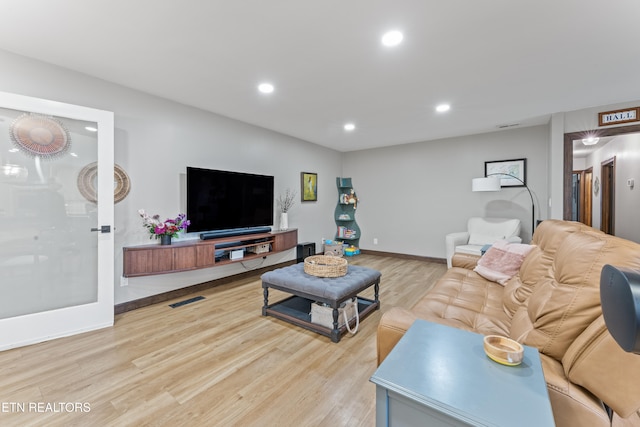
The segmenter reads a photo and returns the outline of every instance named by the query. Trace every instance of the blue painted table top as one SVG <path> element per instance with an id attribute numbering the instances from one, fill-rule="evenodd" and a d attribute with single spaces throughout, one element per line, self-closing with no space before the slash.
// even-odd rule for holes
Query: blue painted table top
<path id="1" fill-rule="evenodd" d="M 465 419 L 473 424 L 497 426 L 555 426 L 539 356 L 537 349 L 524 345 L 524 360 L 519 366 L 505 366 L 491 360 L 484 352 L 482 335 L 418 319 L 393 349 L 370 379 L 373 383 L 458 419 Z"/>

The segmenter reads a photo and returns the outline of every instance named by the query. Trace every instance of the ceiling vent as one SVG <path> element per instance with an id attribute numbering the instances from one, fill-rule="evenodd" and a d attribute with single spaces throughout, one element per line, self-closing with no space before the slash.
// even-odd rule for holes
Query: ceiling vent
<path id="1" fill-rule="evenodd" d="M 497 128 L 502 129 L 510 128 L 512 127 L 516 127 L 520 125 L 520 123 L 511 123 L 513 124 L 508 124 L 498 125 Z"/>

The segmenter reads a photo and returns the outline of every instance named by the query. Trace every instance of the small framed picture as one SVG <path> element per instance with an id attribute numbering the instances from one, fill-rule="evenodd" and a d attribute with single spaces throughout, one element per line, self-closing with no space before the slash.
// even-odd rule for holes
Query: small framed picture
<path id="1" fill-rule="evenodd" d="M 302 202 L 317 201 L 317 173 L 301 172 L 301 190 Z"/>
<path id="2" fill-rule="evenodd" d="M 526 187 L 526 158 L 524 159 L 518 159 L 495 161 L 489 161 L 485 162 L 485 177 L 492 176 L 498 176 L 501 180 L 501 187 Z"/>

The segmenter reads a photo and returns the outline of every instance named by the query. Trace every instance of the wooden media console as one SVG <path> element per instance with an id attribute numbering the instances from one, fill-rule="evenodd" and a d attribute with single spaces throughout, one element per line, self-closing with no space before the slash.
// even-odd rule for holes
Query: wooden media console
<path id="1" fill-rule="evenodd" d="M 265 257 L 271 254 L 288 250 L 296 247 L 298 240 L 297 229 L 282 231 L 277 231 L 219 238 L 207 240 L 192 240 L 174 243 L 170 245 L 144 245 L 123 247 L 123 277 L 136 277 L 185 271 L 212 267 L 236 262 Z M 243 254 L 241 259 L 232 260 L 230 254 L 241 250 Z"/>

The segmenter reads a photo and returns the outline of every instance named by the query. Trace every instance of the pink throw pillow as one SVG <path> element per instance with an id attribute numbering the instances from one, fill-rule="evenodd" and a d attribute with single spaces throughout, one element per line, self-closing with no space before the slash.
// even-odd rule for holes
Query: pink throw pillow
<path id="1" fill-rule="evenodd" d="M 473 270 L 485 278 L 503 285 L 519 271 L 520 267 L 526 256 L 534 247 L 534 245 L 511 243 L 506 240 L 499 240 L 493 244 L 481 258 Z"/>

